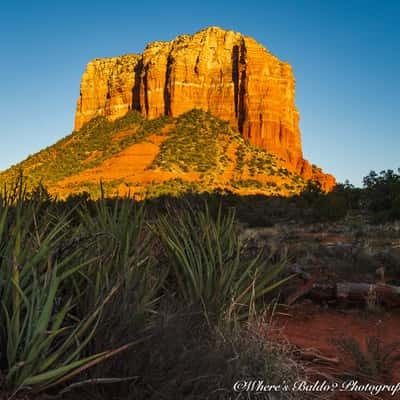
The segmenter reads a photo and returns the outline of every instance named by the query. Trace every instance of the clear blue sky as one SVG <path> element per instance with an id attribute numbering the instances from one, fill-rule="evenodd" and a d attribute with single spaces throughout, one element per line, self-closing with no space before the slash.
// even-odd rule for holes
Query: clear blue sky
<path id="1" fill-rule="evenodd" d="M 292 64 L 297 82 L 296 103 L 300 112 L 304 155 L 307 159 L 335 175 L 340 182 L 348 179 L 357 186 L 369 171 L 400 167 L 400 138 L 398 124 L 400 109 L 400 1 L 382 0 L 294 0 L 166 1 L 155 0 L 148 1 L 5 1 L 0 8 L 0 171 L 54 142 L 72 131 L 76 101 L 79 94 L 80 79 L 87 62 L 94 58 L 141 52 L 147 43 L 154 40 L 170 40 L 183 33 L 193 33 L 212 24 L 252 36 L 280 58 Z"/>

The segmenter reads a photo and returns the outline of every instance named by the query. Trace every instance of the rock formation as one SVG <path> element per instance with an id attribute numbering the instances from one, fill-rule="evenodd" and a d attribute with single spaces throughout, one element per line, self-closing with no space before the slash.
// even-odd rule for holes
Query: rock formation
<path id="1" fill-rule="evenodd" d="M 170 42 L 155 42 L 148 45 L 142 55 L 129 55 L 105 59 L 96 59 L 88 64 L 82 79 L 75 121 L 75 130 L 80 129 L 84 123 L 99 115 L 114 120 L 124 115 L 131 109 L 138 110 L 149 119 L 162 115 L 177 116 L 194 108 L 203 109 L 222 119 L 229 121 L 231 125 L 237 128 L 251 143 L 285 159 L 290 168 L 308 179 L 318 180 L 327 191 L 335 185 L 334 177 L 314 168 L 303 158 L 299 125 L 299 114 L 295 105 L 295 82 L 291 66 L 287 63 L 279 60 L 253 39 L 232 31 L 226 31 L 216 27 L 211 27 L 192 35 L 183 35 Z"/>

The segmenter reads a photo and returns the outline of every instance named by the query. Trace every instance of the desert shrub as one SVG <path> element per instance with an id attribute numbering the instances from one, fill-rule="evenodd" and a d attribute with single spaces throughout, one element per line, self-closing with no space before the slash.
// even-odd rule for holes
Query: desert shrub
<path id="1" fill-rule="evenodd" d="M 284 379 L 289 384 L 299 379 L 305 379 L 305 370 L 293 358 L 290 346 L 286 342 L 268 338 L 268 333 L 272 327 L 266 322 L 258 322 L 232 328 L 217 328 L 207 323 L 201 314 L 195 313 L 178 299 L 171 296 L 163 297 L 163 301 L 151 320 L 150 338 L 140 346 L 134 348 L 101 366 L 103 374 L 105 368 L 109 371 L 108 375 L 134 377 L 134 379 L 124 383 L 85 389 L 90 390 L 88 394 L 101 399 L 119 400 L 124 399 L 159 399 L 162 392 L 162 398 L 169 400 L 199 400 L 214 399 L 218 400 L 239 399 L 248 399 L 248 393 L 234 393 L 233 386 L 237 380 L 247 379 L 252 380 L 256 378 L 272 384 L 281 384 Z M 281 399 L 296 399 L 296 393 L 278 393 Z M 71 393 L 71 398 L 76 397 L 77 391 Z M 257 398 L 264 398 L 262 394 L 257 394 Z M 308 399 L 304 393 L 302 399 Z"/>
<path id="2" fill-rule="evenodd" d="M 307 185 L 298 196 L 295 197 L 297 205 L 304 210 L 309 210 L 308 219 L 310 222 L 325 221 L 335 221 L 344 218 L 350 211 L 359 209 L 360 207 L 361 190 L 355 188 L 348 183 L 336 185 L 333 191 L 326 193 L 322 191 L 319 183 L 309 181 Z"/>
<path id="3" fill-rule="evenodd" d="M 321 221 L 331 221 L 338 220 L 343 218 L 348 214 L 348 210 L 345 198 L 336 193 L 332 192 L 321 196 L 316 202 L 314 206 L 315 208 L 315 219 Z"/>
<path id="4" fill-rule="evenodd" d="M 168 196 L 180 197 L 183 195 L 193 193 L 199 193 L 203 192 L 202 185 L 197 182 L 193 182 L 185 181 L 179 178 L 175 178 L 177 179 L 172 179 L 159 184 L 154 184 L 149 186 L 145 194 L 145 199 L 154 199 L 159 197 Z"/>
<path id="5" fill-rule="evenodd" d="M 334 187 L 333 192 L 338 196 L 342 198 L 346 208 L 349 210 L 360 210 L 362 203 L 362 195 L 363 191 L 361 188 L 357 188 L 346 180 L 344 184 L 339 183 Z"/>
<path id="6" fill-rule="evenodd" d="M 380 222 L 387 220 L 400 219 L 400 168 L 396 174 L 393 170 L 380 171 L 382 172 L 378 175 L 375 171 L 371 171 L 363 180 L 365 190 L 364 195 L 364 206 L 373 213 L 375 221 Z"/>
<path id="7" fill-rule="evenodd" d="M 263 184 L 259 181 L 253 179 L 249 179 L 245 180 L 240 179 L 238 180 L 234 180 L 230 182 L 230 183 L 232 187 L 240 189 L 241 188 L 248 188 L 259 189 L 263 188 Z"/>
<path id="8" fill-rule="evenodd" d="M 317 182 L 308 181 L 306 185 L 296 199 L 298 204 L 302 207 L 314 207 L 316 203 L 320 200 L 321 196 L 323 196 L 323 192 L 321 188 L 321 185 Z"/>
<path id="9" fill-rule="evenodd" d="M 397 364 L 400 360 L 400 355 L 399 351 L 400 347 L 400 342 L 395 342 L 388 344 L 384 344 L 379 337 L 367 336 L 365 340 L 365 346 L 353 337 L 344 338 L 335 342 L 336 346 L 343 352 L 350 356 L 353 363 L 353 367 L 350 373 L 353 378 L 366 382 L 386 383 L 391 382 L 394 378 L 394 374 Z"/>

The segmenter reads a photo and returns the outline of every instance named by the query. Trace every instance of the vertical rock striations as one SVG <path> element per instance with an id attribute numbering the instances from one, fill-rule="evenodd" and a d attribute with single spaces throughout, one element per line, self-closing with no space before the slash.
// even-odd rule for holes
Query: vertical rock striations
<path id="1" fill-rule="evenodd" d="M 336 183 L 333 177 L 319 172 L 314 176 L 313 169 L 307 161 L 303 159 L 299 126 L 299 114 L 295 105 L 295 83 L 291 66 L 275 57 L 253 39 L 231 31 L 226 31 L 216 27 L 211 27 L 192 35 L 183 35 L 170 42 L 155 42 L 148 45 L 142 55 L 128 55 L 106 59 L 96 59 L 88 64 L 82 80 L 75 121 L 75 130 L 80 129 L 84 123 L 96 116 L 101 115 L 113 120 L 126 114 L 129 110 L 134 109 L 139 111 L 149 119 L 164 115 L 177 116 L 194 108 L 199 108 L 209 111 L 214 115 L 228 121 L 235 127 L 253 144 L 261 147 L 285 159 L 289 167 L 308 179 L 317 179 L 327 191 Z"/>
<path id="2" fill-rule="evenodd" d="M 114 120 L 126 114 L 133 107 L 134 101 L 134 94 L 132 90 L 135 85 L 135 72 L 142 56 L 134 55 L 126 55 L 120 57 L 101 59 L 96 59 L 89 63 L 83 76 L 81 82 L 81 89 L 80 96 L 77 103 L 77 109 L 75 119 L 75 130 L 81 129 L 82 125 L 97 116 L 106 116 L 109 120 Z"/>

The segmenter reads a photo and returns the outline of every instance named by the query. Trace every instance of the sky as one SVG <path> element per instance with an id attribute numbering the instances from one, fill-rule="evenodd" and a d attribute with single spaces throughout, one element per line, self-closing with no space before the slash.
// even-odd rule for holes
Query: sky
<path id="1" fill-rule="evenodd" d="M 400 1 L 394 0 L 283 0 L 269 1 L 265 0 L 139 1 L 36 1 L 3 1 L 0 10 L 0 169 L 5 169 L 72 132 L 81 76 L 87 63 L 94 58 L 108 57 L 131 53 L 141 53 L 148 42 L 156 40 L 170 40 L 181 34 L 194 33 L 208 26 L 218 26 L 240 32 L 254 38 L 280 59 L 289 62 L 293 67 L 296 83 L 296 104 L 299 110 L 304 157 L 336 176 L 339 182 L 349 181 L 360 187 L 363 178 L 371 170 L 398 169 L 400 165 L 400 136 L 398 126 L 398 116 L 400 109 Z"/>

